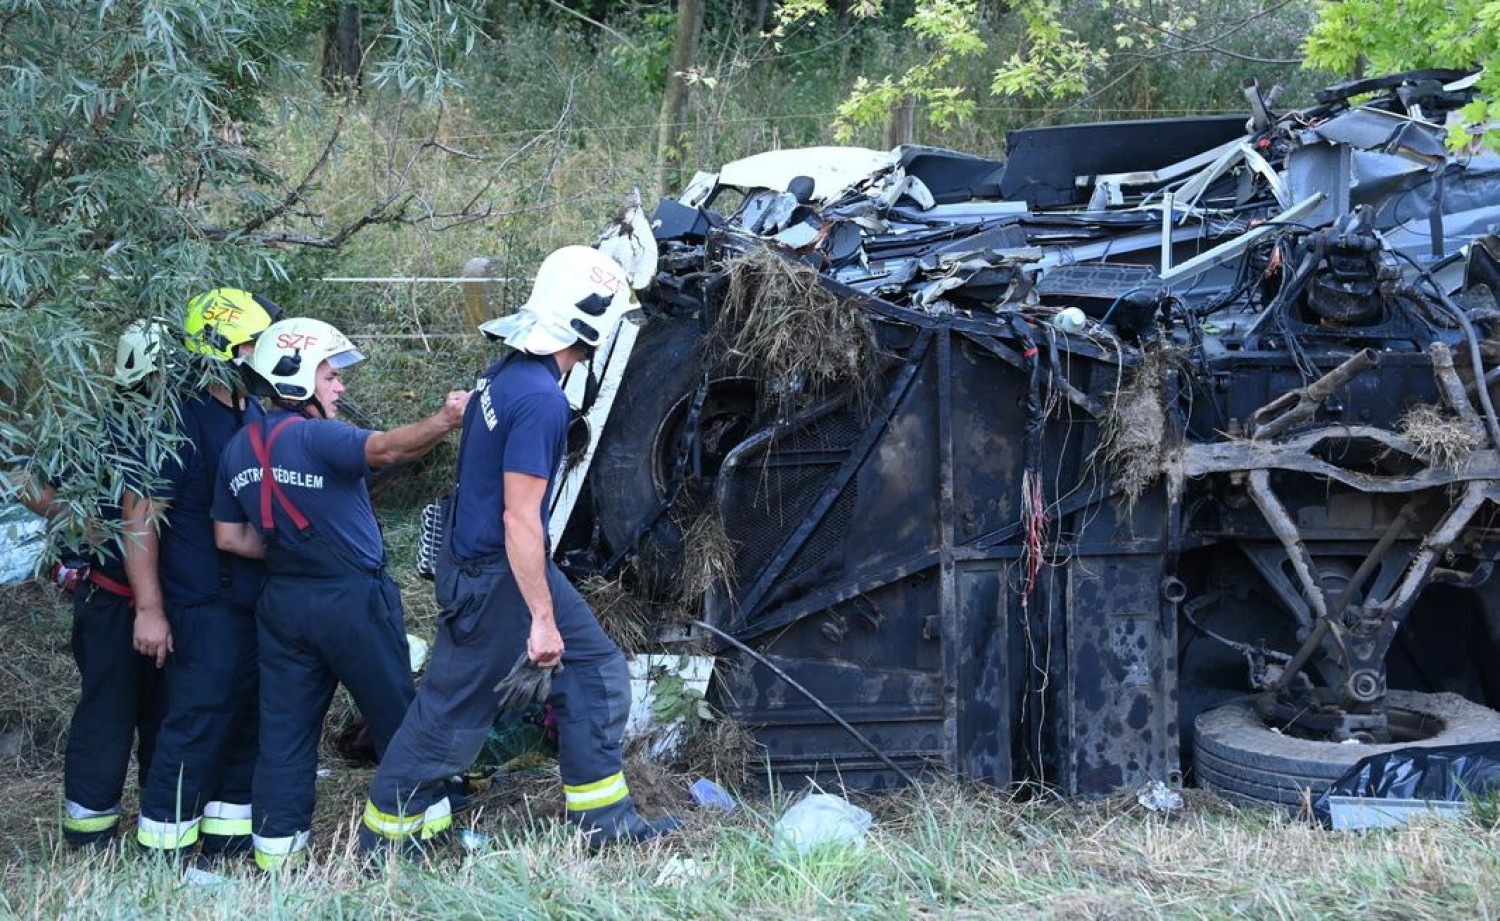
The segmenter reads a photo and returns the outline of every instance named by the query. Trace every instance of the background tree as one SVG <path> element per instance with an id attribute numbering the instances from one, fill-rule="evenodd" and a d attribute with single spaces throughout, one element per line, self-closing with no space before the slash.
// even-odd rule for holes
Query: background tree
<path id="1" fill-rule="evenodd" d="M 1214 85 L 1231 88 L 1244 75 L 1301 83 L 1292 75 L 1302 61 L 1296 51 L 1312 20 L 1307 8 L 1281 0 L 1266 3 L 1229 0 L 1160 3 L 1143 0 L 1021 0 L 1003 5 L 982 4 L 974 0 L 914 0 L 901 14 L 908 55 L 903 63 L 881 76 L 859 78 L 838 111 L 837 134 L 846 141 L 862 128 L 889 124 L 887 137 L 894 139 L 912 101 L 928 124 L 944 130 L 972 119 L 985 95 L 1017 104 L 1045 104 L 1049 113 L 1035 121 L 1066 120 L 1065 106 L 1084 118 L 1100 115 L 1096 103 L 1134 87 L 1149 94 L 1130 97 L 1134 114 L 1173 108 L 1204 97 L 1198 86 L 1211 74 Z M 838 13 L 827 0 L 784 0 L 777 9 L 778 35 Z M 889 17 L 895 5 L 878 0 L 862 0 L 847 6 L 847 15 L 866 19 Z M 975 62 L 988 62 L 988 73 L 975 74 Z"/>
<path id="2" fill-rule="evenodd" d="M 656 186 L 658 193 L 664 193 L 677 184 L 684 154 L 683 145 L 687 135 L 685 125 L 690 84 L 694 77 L 692 70 L 696 62 L 704 15 L 704 0 L 679 0 L 671 60 L 668 69 L 658 125 L 657 159 L 658 167 Z"/>
<path id="3" fill-rule="evenodd" d="M 366 226 L 405 220 L 408 200 L 393 188 L 352 221 L 329 227 L 317 200 L 319 184 L 338 139 L 337 127 L 302 173 L 286 176 L 271 164 L 257 133 L 265 125 L 265 102 L 303 44 L 307 25 L 289 4 L 272 0 L 56 0 L 46 4 L 0 1 L 0 137 L 0 358 L 0 468 L 26 464 L 43 480 L 66 474 L 66 496 L 84 516 L 98 494 L 116 495 L 131 461 L 106 451 L 105 424 L 110 415 L 154 431 L 167 404 L 159 399 L 143 412 L 119 416 L 105 386 L 115 334 L 133 317 L 160 316 L 175 324 L 191 295 L 224 283 L 269 292 L 287 281 L 298 248 L 335 249 Z M 448 58 L 473 38 L 471 11 L 455 2 L 393 0 L 390 28 L 375 48 L 374 79 L 415 99 L 437 104 L 453 84 Z M 177 372 L 199 384 L 213 369 L 180 362 Z"/>
<path id="4" fill-rule="evenodd" d="M 361 4 L 356 0 L 334 0 L 323 34 L 323 51 L 321 75 L 325 90 L 335 94 L 354 92 L 358 90 L 363 80 L 363 40 Z"/>
<path id="5" fill-rule="evenodd" d="M 1485 69 L 1480 81 L 1482 98 L 1462 110 L 1462 121 L 1450 126 L 1450 143 L 1458 147 L 1479 136 L 1491 149 L 1500 146 L 1500 133 L 1495 100 L 1500 97 L 1500 3 L 1488 0 L 1340 0 L 1318 4 L 1318 23 L 1306 40 L 1305 49 L 1308 64 L 1351 75 L 1363 60 L 1366 72 L 1373 74 L 1421 68 Z"/>

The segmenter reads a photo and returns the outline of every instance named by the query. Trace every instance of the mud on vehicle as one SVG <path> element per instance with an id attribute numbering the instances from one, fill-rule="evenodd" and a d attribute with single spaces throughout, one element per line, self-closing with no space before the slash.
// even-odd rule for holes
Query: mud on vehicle
<path id="1" fill-rule="evenodd" d="M 1427 70 L 1332 87 L 1309 108 L 1277 115 L 1251 86 L 1247 116 L 1083 125 L 1012 133 L 1005 162 L 937 148 L 781 150 L 729 164 L 656 208 L 657 275 L 641 296 L 645 322 L 605 365 L 605 390 L 619 389 L 588 416 L 598 447 L 574 468 L 554 525 L 559 555 L 577 574 L 618 573 L 662 597 L 693 558 L 692 521 L 708 520 L 729 552 L 695 616 L 721 655 L 712 695 L 719 708 L 753 727 L 779 780 L 880 788 L 925 770 L 944 770 L 1002 785 L 1033 780 L 1086 796 L 1184 776 L 1231 795 L 1294 804 L 1362 756 L 1393 746 L 1500 739 L 1500 582 L 1494 578 L 1500 481 L 1500 303 L 1500 158 L 1449 153 L 1443 123 L 1471 97 L 1472 74 Z"/>

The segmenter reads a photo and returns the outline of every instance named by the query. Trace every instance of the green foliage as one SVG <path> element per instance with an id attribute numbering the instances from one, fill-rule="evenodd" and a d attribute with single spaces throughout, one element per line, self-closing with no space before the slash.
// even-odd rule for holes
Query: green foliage
<path id="1" fill-rule="evenodd" d="M 944 83 L 949 70 L 956 61 L 981 55 L 988 49 L 981 34 L 978 0 L 927 0 L 918 4 L 902 26 L 914 36 L 914 44 L 926 56 L 897 75 L 887 75 L 873 82 L 863 76 L 858 79 L 849 97 L 839 106 L 835 137 L 848 143 L 856 127 L 876 125 L 886 120 L 893 109 L 909 98 L 924 104 L 930 121 L 942 128 L 970 119 L 976 104 L 961 88 Z M 784 35 L 787 29 L 810 18 L 828 14 L 827 0 L 796 0 L 778 7 L 777 35 Z M 852 6 L 850 13 L 866 19 L 882 13 L 881 0 L 868 0 Z"/>
<path id="2" fill-rule="evenodd" d="M 669 725 L 680 719 L 689 733 L 696 731 L 704 722 L 714 720 L 715 716 L 702 691 L 689 685 L 680 673 L 688 666 L 687 656 L 680 656 L 675 668 L 658 667 L 651 670 L 647 677 L 651 687 L 651 712 L 656 721 L 662 725 Z"/>
<path id="3" fill-rule="evenodd" d="M 994 75 L 991 90 L 995 95 L 1059 99 L 1083 93 L 1088 89 L 1091 75 L 1103 69 L 1109 59 L 1109 50 L 1082 41 L 1073 30 L 1062 23 L 1061 4 L 1053 0 L 1038 0 L 1017 5 L 1015 11 L 1024 23 L 1024 48 L 1013 54 Z"/>
<path id="4" fill-rule="evenodd" d="M 917 0 L 900 24 L 902 55 L 879 66 L 888 71 L 883 77 L 860 77 L 838 111 L 837 136 L 845 141 L 859 129 L 879 125 L 908 100 L 918 103 L 929 123 L 943 130 L 971 120 L 981 108 L 974 87 L 987 85 L 990 94 L 1017 106 L 1028 102 L 1054 106 L 1089 97 L 1095 105 L 1149 86 L 1160 95 L 1196 96 L 1162 79 L 1175 71 L 1191 83 L 1203 84 L 1207 74 L 1231 88 L 1236 82 L 1221 71 L 1240 62 L 1257 64 L 1261 78 L 1295 65 L 1296 60 L 1265 58 L 1264 48 L 1294 47 L 1306 30 L 1305 13 L 1284 3 L 1263 8 L 1235 0 L 1153 3 L 1142 0 L 1021 0 L 1001 10 L 962 0 Z M 831 15 L 828 0 L 794 0 L 779 6 L 777 36 Z M 883 2 L 871 0 L 850 7 L 847 14 L 872 18 L 891 14 Z M 968 64 L 986 61 L 987 73 L 979 78 Z M 1182 108 L 1182 102 L 1152 102 L 1162 108 Z M 1145 99 L 1130 99 L 1139 108 Z"/>
<path id="5" fill-rule="evenodd" d="M 115 335 L 131 318 L 149 314 L 177 321 L 189 296 L 222 283 L 263 290 L 290 282 L 287 244 L 336 246 L 358 227 L 326 234 L 314 199 L 318 163 L 305 175 L 273 166 L 261 145 L 271 121 L 263 105 L 278 80 L 295 73 L 306 10 L 283 0 L 55 0 L 47 4 L 2 0 L 0 15 L 0 256 L 0 468 L 28 463 L 39 480 L 65 475 L 86 519 L 92 495 L 115 496 L 131 462 L 107 450 L 106 424 L 111 418 L 152 448 L 147 466 L 159 459 L 161 442 L 137 434 L 162 428 L 171 400 L 156 399 L 148 412 L 121 413 L 106 384 Z M 377 79 L 431 101 L 453 87 L 448 64 L 454 50 L 472 46 L 473 21 L 456 2 L 398 0 L 381 43 Z M 228 370 L 184 363 L 172 383 L 195 388 Z M 376 208 L 359 227 L 392 217 Z"/>
<path id="6" fill-rule="evenodd" d="M 1309 64 L 1348 74 L 1360 68 L 1372 74 L 1422 68 L 1486 68 L 1479 85 L 1483 98 L 1462 110 L 1463 123 L 1450 126 L 1450 145 L 1460 149 L 1480 137 L 1489 148 L 1500 147 L 1500 112 L 1494 100 L 1500 97 L 1500 2 L 1489 0 L 1340 0 L 1318 4 L 1319 20 L 1303 46 Z"/>
<path id="7" fill-rule="evenodd" d="M 624 25 L 632 40 L 631 44 L 620 42 L 610 46 L 609 56 L 623 72 L 640 81 L 655 94 L 664 90 L 674 42 L 676 14 L 668 10 L 649 9 L 641 12 Z"/>

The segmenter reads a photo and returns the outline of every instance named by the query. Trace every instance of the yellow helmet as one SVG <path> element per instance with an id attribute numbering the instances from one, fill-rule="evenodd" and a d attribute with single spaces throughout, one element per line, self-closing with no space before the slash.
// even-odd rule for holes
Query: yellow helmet
<path id="1" fill-rule="evenodd" d="M 185 346 L 192 352 L 227 361 L 235 361 L 237 347 L 252 340 L 283 315 L 281 308 L 268 298 L 234 288 L 216 288 L 195 297 L 189 301 L 184 321 Z"/>

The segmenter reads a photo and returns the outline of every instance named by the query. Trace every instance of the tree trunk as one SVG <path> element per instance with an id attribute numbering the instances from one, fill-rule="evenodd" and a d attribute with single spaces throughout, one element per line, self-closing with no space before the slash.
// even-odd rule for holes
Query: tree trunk
<path id="1" fill-rule="evenodd" d="M 768 9 L 768 0 L 756 0 L 752 7 L 750 26 L 752 36 L 761 33 L 765 28 Z"/>
<path id="2" fill-rule="evenodd" d="M 913 143 L 915 139 L 916 96 L 907 94 L 892 108 L 886 130 L 886 146 L 890 148 Z"/>
<path id="3" fill-rule="evenodd" d="M 657 152 L 657 194 L 662 195 L 679 184 L 686 128 L 686 119 L 689 90 L 686 73 L 695 63 L 704 14 L 703 0 L 679 0 L 673 52 L 659 117 Z"/>
<path id="4" fill-rule="evenodd" d="M 362 81 L 362 57 L 361 10 L 357 0 L 339 0 L 334 20 L 324 28 L 324 50 L 321 73 L 321 79 L 326 90 L 332 94 L 352 93 L 358 90 Z"/>

